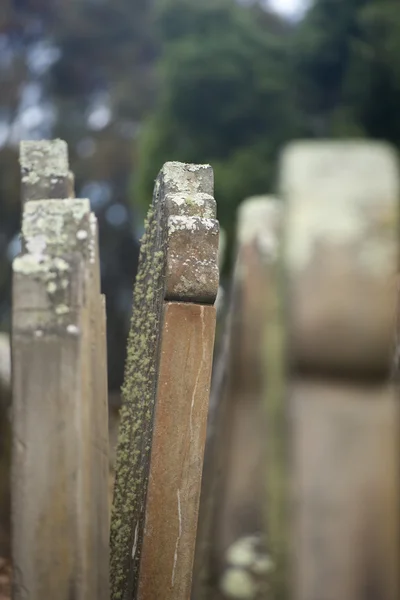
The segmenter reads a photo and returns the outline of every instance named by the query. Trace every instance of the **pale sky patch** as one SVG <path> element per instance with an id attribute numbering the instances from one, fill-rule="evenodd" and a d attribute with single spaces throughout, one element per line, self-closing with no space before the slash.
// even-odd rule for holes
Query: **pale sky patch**
<path id="1" fill-rule="evenodd" d="M 280 14 L 284 16 L 291 17 L 295 17 L 302 14 L 306 8 L 308 1 L 306 0 L 269 0 L 268 3 L 271 8 Z"/>

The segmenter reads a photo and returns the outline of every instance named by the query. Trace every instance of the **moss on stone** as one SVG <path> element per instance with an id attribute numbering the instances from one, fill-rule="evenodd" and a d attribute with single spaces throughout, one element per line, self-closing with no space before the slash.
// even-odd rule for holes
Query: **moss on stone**
<path id="1" fill-rule="evenodd" d="M 131 325 L 128 341 L 124 383 L 122 390 L 123 401 L 116 462 L 116 474 L 111 524 L 111 600 L 132 599 L 137 585 L 137 580 L 144 523 L 144 513 L 150 457 L 155 399 L 156 395 L 156 375 L 159 352 L 159 336 L 161 327 L 164 292 L 165 266 L 165 232 L 163 206 L 159 199 L 159 185 L 156 185 L 154 202 L 149 211 L 145 225 L 145 232 L 141 244 L 138 273 L 135 284 Z"/>

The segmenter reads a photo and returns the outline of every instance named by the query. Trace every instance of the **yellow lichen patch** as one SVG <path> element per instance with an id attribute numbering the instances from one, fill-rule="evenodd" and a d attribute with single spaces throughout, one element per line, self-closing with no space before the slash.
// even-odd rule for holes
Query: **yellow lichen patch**
<path id="1" fill-rule="evenodd" d="M 133 559 L 134 578 L 136 576 L 140 557 L 140 544 L 143 533 L 143 507 L 145 499 L 147 474 L 150 455 L 155 394 L 155 375 L 158 356 L 158 341 L 163 298 L 164 256 L 162 240 L 159 236 L 157 214 L 150 208 L 141 245 L 138 272 L 134 291 L 132 320 L 128 341 L 124 383 L 122 390 L 123 402 L 116 460 L 116 474 L 111 525 L 111 596 L 113 600 L 122 599 L 129 582 L 130 564 L 126 561 L 132 562 L 132 547 L 136 547 Z M 133 537 L 133 531 L 137 532 L 136 545 Z"/>

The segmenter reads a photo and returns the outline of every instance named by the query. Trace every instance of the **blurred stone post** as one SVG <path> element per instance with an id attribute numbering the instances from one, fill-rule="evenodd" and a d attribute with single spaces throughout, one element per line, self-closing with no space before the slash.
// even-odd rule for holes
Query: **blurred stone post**
<path id="1" fill-rule="evenodd" d="M 11 359 L 10 340 L 8 335 L 4 334 L 0 334 L 0 557 L 8 557 L 10 553 L 10 454 L 11 442 L 10 419 L 11 395 Z"/>
<path id="2" fill-rule="evenodd" d="M 247 199 L 240 207 L 237 218 L 236 257 L 230 301 L 222 346 L 215 368 L 211 395 L 196 556 L 193 600 L 205 600 L 211 596 L 213 585 L 219 580 L 224 597 L 233 598 L 241 592 L 243 598 L 262 597 L 262 589 L 268 574 L 270 563 L 266 553 L 266 541 L 263 535 L 266 497 L 265 478 L 266 429 L 267 425 L 264 398 L 265 373 L 264 346 L 264 328 L 275 312 L 276 273 L 281 222 L 281 204 L 275 197 L 262 196 Z"/>
<path id="3" fill-rule="evenodd" d="M 395 329 L 396 299 L 396 279 L 399 251 L 399 176 L 397 158 L 389 146 L 370 142 L 299 142 L 287 148 L 283 156 L 281 175 L 281 191 L 287 207 L 285 234 L 285 257 L 290 377 L 288 384 L 288 437 L 290 488 L 289 534 L 291 543 L 290 596 L 296 600 L 362 600 L 366 597 L 395 600 L 399 595 L 400 472 L 398 394 L 389 383 L 390 361 Z"/>

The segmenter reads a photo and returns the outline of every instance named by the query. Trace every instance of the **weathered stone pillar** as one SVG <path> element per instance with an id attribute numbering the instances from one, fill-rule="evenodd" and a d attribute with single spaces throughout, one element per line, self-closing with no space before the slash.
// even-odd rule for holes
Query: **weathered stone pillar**
<path id="1" fill-rule="evenodd" d="M 170 162 L 165 164 L 158 177 L 142 243 L 138 273 L 135 286 L 132 322 L 129 340 L 117 456 L 116 477 L 111 534 L 111 573 L 112 599 L 169 600 L 186 600 L 190 595 L 207 418 L 215 326 L 215 309 L 213 305 L 217 294 L 219 279 L 217 263 L 219 226 L 216 218 L 216 205 L 213 195 L 213 175 L 211 167 Z"/>
<path id="2" fill-rule="evenodd" d="M 276 308 L 276 275 L 282 206 L 278 199 L 263 196 L 250 198 L 241 204 L 237 219 L 236 259 L 229 307 L 221 353 L 217 360 L 211 396 L 196 557 L 196 571 L 192 597 L 196 600 L 205 600 L 211 596 L 213 584 L 220 579 L 220 586 L 228 599 L 240 593 L 247 598 L 262 598 L 263 586 L 269 575 L 270 562 L 266 552 L 264 528 L 266 496 L 265 469 L 267 415 L 264 398 L 265 378 L 273 375 L 265 372 L 265 329 L 269 320 L 274 320 Z"/>
<path id="3" fill-rule="evenodd" d="M 100 600 L 109 598 L 108 571 L 109 562 L 108 451 L 106 356 L 104 302 L 100 294 L 100 276 L 96 218 L 90 211 L 88 199 L 52 199 L 48 196 L 57 190 L 64 195 L 67 189 L 57 187 L 63 180 L 56 173 L 68 173 L 65 143 L 57 142 L 25 142 L 21 149 L 21 164 L 32 166 L 24 197 L 22 231 L 22 253 L 13 261 L 13 308 L 12 353 L 13 362 L 12 543 L 14 576 L 12 597 L 16 600 L 28 597 L 33 600 L 45 598 Z M 27 176 L 23 166 L 23 179 Z"/>
<path id="4" fill-rule="evenodd" d="M 291 460 L 291 506 L 289 535 L 292 549 L 291 596 L 297 600 L 359 600 L 369 598 L 396 600 L 399 593 L 399 468 L 399 408 L 394 389 L 388 384 L 396 314 L 396 278 L 399 250 L 399 179 L 397 158 L 391 148 L 378 143 L 348 142 L 301 142 L 290 146 L 284 153 L 281 174 L 281 190 L 287 207 L 285 241 L 286 290 L 288 303 L 288 346 L 290 353 L 290 380 L 288 385 L 290 425 L 288 440 Z"/>

